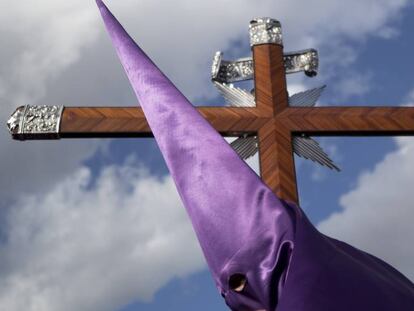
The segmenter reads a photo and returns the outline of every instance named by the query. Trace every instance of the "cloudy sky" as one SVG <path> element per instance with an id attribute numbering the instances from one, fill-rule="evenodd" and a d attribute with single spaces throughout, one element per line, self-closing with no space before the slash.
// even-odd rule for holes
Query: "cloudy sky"
<path id="1" fill-rule="evenodd" d="M 107 36 L 93 0 L 58 0 L 12 1 L 0 0 L 0 237 L 0 310 L 56 311 L 77 310 L 98 311 L 167 310 L 227 310 L 213 285 L 191 227 L 155 142 L 151 139 L 83 140 L 15 142 L 11 140 L 5 128 L 5 121 L 17 106 L 25 104 L 56 104 L 70 106 L 133 106 L 137 103 Z M 279 19 L 283 26 L 285 51 L 315 47 L 319 51 L 321 64 L 319 77 L 309 79 L 300 74 L 287 78 L 291 92 L 325 84 L 329 86 L 320 101 L 320 105 L 414 105 L 413 53 L 414 6 L 407 0 L 313 0 L 207 1 L 107 0 L 107 4 L 141 46 L 195 105 L 222 105 L 223 101 L 209 82 L 210 63 L 215 50 L 223 50 L 227 59 L 249 55 L 248 22 L 252 17 L 267 16 Z M 336 173 L 297 158 L 296 165 L 302 207 L 322 231 L 370 252 L 392 264 L 414 281 L 414 230 L 411 224 L 414 219 L 413 187 L 414 183 L 414 138 L 321 138 L 320 142 L 343 171 Z M 257 167 L 257 159 L 251 159 L 250 164 Z"/>

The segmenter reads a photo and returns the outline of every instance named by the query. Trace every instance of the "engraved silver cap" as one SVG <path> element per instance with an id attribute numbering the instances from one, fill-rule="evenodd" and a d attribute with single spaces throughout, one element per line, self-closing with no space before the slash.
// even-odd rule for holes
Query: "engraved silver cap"
<path id="1" fill-rule="evenodd" d="M 59 138 L 59 130 L 61 117 L 64 107 L 62 106 L 22 106 L 17 108 L 7 122 L 7 126 L 13 138 L 18 140 L 35 139 L 40 139 L 45 138 L 49 139 L 54 138 Z"/>
<path id="2" fill-rule="evenodd" d="M 262 44 L 267 44 L 271 43 L 276 44 L 283 45 L 282 35 L 282 31 L 280 22 L 274 19 L 266 17 L 261 18 L 257 18 L 252 20 L 249 27 L 250 31 L 250 45 L 252 46 Z"/>

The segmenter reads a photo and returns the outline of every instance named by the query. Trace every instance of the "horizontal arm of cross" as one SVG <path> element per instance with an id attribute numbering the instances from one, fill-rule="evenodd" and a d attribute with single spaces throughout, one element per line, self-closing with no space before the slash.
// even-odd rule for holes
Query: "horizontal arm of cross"
<path id="1" fill-rule="evenodd" d="M 275 122 L 282 124 L 293 133 L 300 134 L 304 133 L 312 135 L 325 136 L 358 136 L 373 135 L 377 136 L 400 135 L 414 135 L 414 107 L 328 107 L 298 108 L 290 107 L 275 116 Z M 63 110 L 60 132 L 61 137 L 79 136 L 115 137 L 120 135 L 131 136 L 153 136 L 141 108 L 131 107 L 70 107 Z M 227 107 L 199 107 L 198 111 L 210 122 L 215 129 L 224 135 L 238 135 L 248 132 L 257 132 L 269 119 L 269 115 L 262 113 L 259 109 L 253 108 Z"/>
<path id="2" fill-rule="evenodd" d="M 68 107 L 63 110 L 59 133 L 59 137 L 117 137 L 121 136 L 126 137 L 151 137 L 152 133 L 141 108 L 137 107 Z M 235 136 L 250 132 L 257 132 L 270 118 L 264 115 L 256 108 L 225 107 L 199 107 L 198 110 L 205 119 L 209 121 L 214 128 L 223 135 Z"/>
<path id="3" fill-rule="evenodd" d="M 414 107 L 325 107 L 299 108 L 289 107 L 275 117 L 277 122 L 290 129 L 293 134 L 298 133 L 305 133 L 310 135 L 325 136 L 379 136 L 414 135 Z"/>

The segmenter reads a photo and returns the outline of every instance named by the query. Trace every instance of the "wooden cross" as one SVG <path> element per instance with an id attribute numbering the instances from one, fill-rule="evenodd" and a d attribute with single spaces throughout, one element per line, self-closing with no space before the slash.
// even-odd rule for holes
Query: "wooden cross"
<path id="1" fill-rule="evenodd" d="M 239 136 L 246 133 L 257 135 L 261 176 L 265 183 L 281 198 L 298 203 L 298 197 L 292 143 L 292 136 L 305 134 L 311 136 L 359 136 L 414 135 L 414 107 L 289 107 L 283 49 L 282 44 L 270 42 L 252 45 L 256 107 L 197 107 L 198 111 L 207 119 L 214 128 L 224 136 Z M 135 107 L 65 107 L 61 116 L 58 134 L 60 138 L 121 137 L 151 137 L 152 134 L 141 108 Z M 15 138 L 46 138 L 50 135 L 27 135 L 32 130 L 18 127 L 25 127 L 18 118 L 19 113 L 27 118 L 27 108 L 21 106 L 14 115 L 14 119 L 9 126 Z"/>

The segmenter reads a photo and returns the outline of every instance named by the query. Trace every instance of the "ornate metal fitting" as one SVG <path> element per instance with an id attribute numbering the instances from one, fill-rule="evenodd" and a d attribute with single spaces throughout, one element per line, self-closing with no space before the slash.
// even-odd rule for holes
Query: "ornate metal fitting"
<path id="1" fill-rule="evenodd" d="M 213 60 L 212 69 L 212 80 L 226 83 L 230 83 L 240 81 L 252 79 L 254 74 L 253 67 L 253 62 L 252 58 L 244 58 L 238 59 L 234 61 L 227 61 L 222 59 L 223 52 L 216 52 Z"/>
<path id="2" fill-rule="evenodd" d="M 217 52 L 214 57 L 212 68 L 212 80 L 224 83 L 230 83 L 252 79 L 254 76 L 254 69 L 252 57 L 238 59 L 234 61 L 228 61 L 222 59 L 223 52 Z M 316 75 L 318 70 L 318 54 L 316 50 L 312 49 L 286 53 L 284 56 L 285 69 L 287 74 L 295 73 L 300 71 L 304 71 L 306 75 L 311 76 L 311 77 Z"/>
<path id="3" fill-rule="evenodd" d="M 24 140 L 28 139 L 55 138 L 59 138 L 59 130 L 61 117 L 64 107 L 62 106 L 28 106 L 30 105 L 18 107 L 7 122 L 8 128 L 14 139 Z"/>
<path id="4" fill-rule="evenodd" d="M 250 23 L 250 45 L 252 46 L 262 44 L 267 44 L 272 43 L 276 44 L 283 45 L 281 25 L 279 21 L 271 18 L 263 17 L 265 18 L 261 18 L 253 19 Z"/>
<path id="5" fill-rule="evenodd" d="M 219 74 L 219 73 L 222 61 L 222 57 L 223 53 L 221 51 L 217 51 L 214 56 L 213 59 L 213 61 L 211 69 L 211 75 L 213 80 L 220 75 Z"/>
<path id="6" fill-rule="evenodd" d="M 307 50 L 285 53 L 284 57 L 284 61 L 286 73 L 293 73 L 301 71 L 304 71 L 306 75 L 312 77 L 317 75 L 318 68 L 319 64 L 318 52 L 314 49 L 307 49 Z"/>

